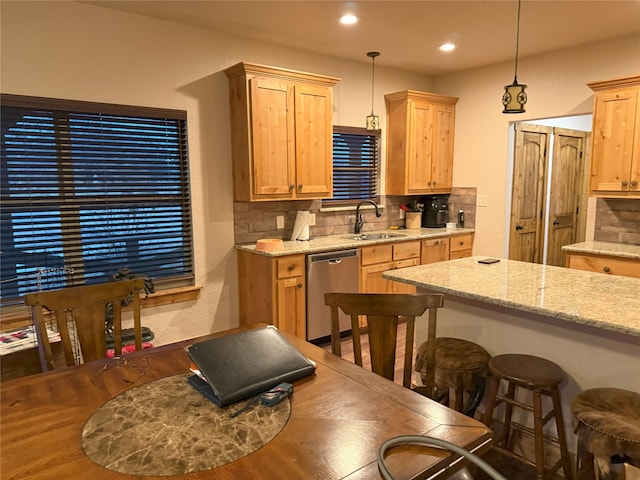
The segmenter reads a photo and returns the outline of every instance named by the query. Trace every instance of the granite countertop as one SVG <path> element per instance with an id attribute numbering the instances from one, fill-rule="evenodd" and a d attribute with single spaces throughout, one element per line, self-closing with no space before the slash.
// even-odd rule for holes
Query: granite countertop
<path id="1" fill-rule="evenodd" d="M 362 234 L 375 235 L 388 235 L 384 238 L 366 239 L 356 239 L 357 235 L 351 233 L 323 236 L 312 238 L 308 241 L 283 241 L 284 250 L 274 251 L 257 251 L 254 243 L 250 244 L 236 245 L 236 249 L 272 257 L 296 254 L 306 254 L 340 250 L 383 243 L 434 238 L 468 233 L 472 233 L 476 230 L 469 228 L 421 228 L 418 229 L 382 230 L 362 232 Z"/>
<path id="2" fill-rule="evenodd" d="M 590 242 L 585 242 L 562 246 L 562 251 L 572 253 L 599 255 L 603 255 L 640 260 L 640 245 L 636 245 L 619 243 L 596 241 L 588 241 Z"/>
<path id="3" fill-rule="evenodd" d="M 437 292 L 496 305 L 635 336 L 640 336 L 640 279 L 537 264 L 503 259 L 496 263 L 488 265 L 477 263 L 481 257 L 476 256 L 424 265 L 404 268 L 384 272 L 382 277 Z"/>

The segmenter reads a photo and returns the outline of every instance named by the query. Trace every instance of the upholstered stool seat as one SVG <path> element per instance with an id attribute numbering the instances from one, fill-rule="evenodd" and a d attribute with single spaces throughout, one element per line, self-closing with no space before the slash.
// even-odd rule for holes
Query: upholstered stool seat
<path id="1" fill-rule="evenodd" d="M 484 348 L 477 344 L 463 339 L 446 337 L 438 337 L 435 343 L 435 382 L 438 390 L 444 392 L 444 399 L 448 400 L 449 388 L 455 391 L 454 408 L 472 417 L 479 402 L 484 392 L 484 387 L 488 369 L 488 362 L 491 356 Z M 427 351 L 428 343 L 425 342 L 419 346 L 414 369 L 421 374 L 423 383 L 425 383 L 427 364 Z M 464 392 L 469 392 L 468 400 L 465 405 L 464 398 Z"/>
<path id="2" fill-rule="evenodd" d="M 571 409 L 575 419 L 575 431 L 578 436 L 577 468 L 579 477 L 584 468 L 583 461 L 588 456 L 592 456 L 601 475 L 609 475 L 611 457 L 617 456 L 632 462 L 640 462 L 640 394 L 622 389 L 616 388 L 592 388 L 579 393 L 573 400 L 571 404 Z"/>
<path id="3" fill-rule="evenodd" d="M 502 402 L 506 405 L 502 432 L 496 439 L 494 445 L 495 449 L 511 457 L 529 464 L 533 463 L 536 469 L 536 480 L 545 479 L 545 439 L 559 444 L 561 457 L 548 471 L 553 472 L 562 467 L 565 479 L 572 480 L 571 464 L 567 446 L 558 387 L 565 377 L 565 373 L 557 364 L 539 357 L 521 354 L 503 354 L 489 359 L 489 371 L 492 378 L 483 422 L 490 428 L 493 418 L 493 409 Z M 535 463 L 513 452 L 511 432 L 513 428 L 534 436 Z M 533 413 L 533 428 L 514 422 L 512 416 L 514 407 L 522 409 Z M 524 388 L 532 393 L 533 398 L 531 405 L 516 398 L 516 388 Z M 555 418 L 557 438 L 544 434 L 543 427 L 551 418 Z M 544 415 L 542 409 L 542 395 L 550 396 L 552 403 L 552 409 Z M 501 380 L 507 382 L 507 392 L 502 395 L 498 393 Z"/>

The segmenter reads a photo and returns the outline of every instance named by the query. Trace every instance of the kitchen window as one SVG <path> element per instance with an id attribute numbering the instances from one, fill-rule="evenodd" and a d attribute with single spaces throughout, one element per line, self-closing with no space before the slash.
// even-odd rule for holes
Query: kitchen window
<path id="1" fill-rule="evenodd" d="M 109 281 L 122 268 L 137 276 L 152 277 L 156 289 L 192 285 L 194 280 L 190 196 L 188 178 L 187 122 L 186 111 L 103 104 L 11 95 L 1 95 L 1 119 L 0 304 L 19 303 L 26 292 Z"/>
<path id="2" fill-rule="evenodd" d="M 377 200 L 378 194 L 379 163 L 380 153 L 380 130 L 370 131 L 364 128 L 352 127 L 334 126 L 333 131 L 333 198 L 322 201 L 324 206 L 342 205 L 352 205 L 362 200 Z"/>

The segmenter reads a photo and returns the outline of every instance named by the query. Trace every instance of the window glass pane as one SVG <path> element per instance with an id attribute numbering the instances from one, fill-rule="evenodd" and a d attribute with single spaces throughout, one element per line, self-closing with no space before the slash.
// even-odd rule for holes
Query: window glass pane
<path id="1" fill-rule="evenodd" d="M 379 146 L 380 131 L 373 132 L 360 128 L 335 126 L 333 136 L 333 198 L 329 200 L 323 200 L 323 204 L 352 203 L 362 200 L 377 198 L 378 192 Z"/>

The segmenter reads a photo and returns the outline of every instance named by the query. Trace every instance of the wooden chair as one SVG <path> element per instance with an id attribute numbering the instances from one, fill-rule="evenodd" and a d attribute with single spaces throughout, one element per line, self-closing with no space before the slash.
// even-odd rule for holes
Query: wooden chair
<path id="1" fill-rule="evenodd" d="M 52 370 L 56 368 L 47 331 L 47 320 L 54 321 L 64 350 L 66 366 L 106 358 L 106 342 L 105 319 L 106 307 L 110 302 L 113 306 L 114 336 L 114 348 L 116 357 L 122 355 L 122 300 L 130 301 L 133 312 L 136 351 L 142 349 L 142 334 L 139 293 L 144 290 L 144 277 L 114 282 L 109 282 L 97 285 L 88 285 L 37 292 L 25 295 L 25 304 L 31 307 L 38 343 L 42 371 Z M 73 337 L 77 340 L 81 352 L 75 352 Z"/>
<path id="2" fill-rule="evenodd" d="M 403 386 L 411 388 L 415 318 L 428 310 L 429 325 L 435 325 L 436 309 L 443 307 L 443 294 L 400 294 L 366 293 L 325 293 L 325 304 L 331 308 L 331 339 L 332 353 L 342 357 L 339 326 L 339 309 L 351 317 L 352 336 L 354 349 L 354 357 L 356 364 L 363 366 L 359 320 L 359 316 L 366 316 L 372 372 L 393 381 L 394 377 L 399 317 L 406 321 L 406 336 L 403 375 Z M 425 392 L 433 392 L 434 382 L 434 369 L 431 368 L 431 376 L 427 380 Z"/>

